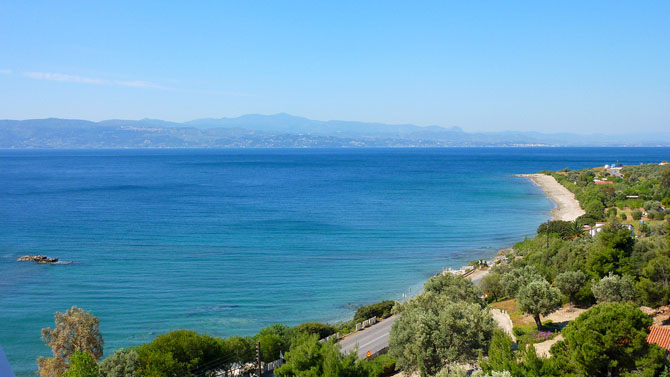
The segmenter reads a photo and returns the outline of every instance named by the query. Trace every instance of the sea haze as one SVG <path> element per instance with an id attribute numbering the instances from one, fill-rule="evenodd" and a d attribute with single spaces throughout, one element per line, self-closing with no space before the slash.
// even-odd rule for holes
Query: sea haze
<path id="1" fill-rule="evenodd" d="M 446 267 L 459 267 L 472 259 L 492 257 L 498 250 L 534 233 L 538 224 L 546 220 L 553 205 L 534 184 L 510 174 L 596 166 L 619 161 L 628 165 L 670 159 L 669 148 L 457 148 L 449 149 L 368 149 L 122 150 L 0 151 L 0 343 L 19 376 L 33 375 L 36 356 L 50 354 L 40 339 L 40 328 L 53 325 L 53 313 L 77 305 L 99 316 L 107 354 L 118 348 L 146 342 L 171 329 L 185 328 L 220 336 L 251 334 L 276 321 L 292 325 L 308 321 L 334 321 L 350 318 L 357 306 L 385 299 L 399 299 L 403 292 L 417 291 L 424 279 Z M 15 262 L 22 254 L 43 254 L 75 262 L 70 265 L 41 265 Z"/>

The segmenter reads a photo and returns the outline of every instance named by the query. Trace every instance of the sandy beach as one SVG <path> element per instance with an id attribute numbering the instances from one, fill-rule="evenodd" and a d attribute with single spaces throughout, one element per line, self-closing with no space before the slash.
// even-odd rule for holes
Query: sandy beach
<path id="1" fill-rule="evenodd" d="M 527 178 L 540 187 L 550 199 L 556 203 L 557 207 L 551 211 L 551 217 L 555 220 L 573 221 L 585 213 L 575 198 L 573 193 L 559 183 L 551 176 L 543 174 L 521 174 L 515 176 Z"/>

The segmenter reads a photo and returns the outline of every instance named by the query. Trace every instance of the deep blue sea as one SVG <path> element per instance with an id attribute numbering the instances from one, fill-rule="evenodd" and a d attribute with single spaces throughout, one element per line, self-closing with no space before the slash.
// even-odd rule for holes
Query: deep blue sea
<path id="1" fill-rule="evenodd" d="M 77 305 L 99 316 L 107 355 L 116 349 L 145 342 L 170 329 L 184 328 L 219 336 L 254 334 L 259 329 L 276 321 L 292 325 L 308 321 L 334 321 L 350 318 L 357 306 L 385 299 L 399 299 L 403 292 L 416 292 L 426 278 L 446 267 L 459 267 L 471 260 L 492 257 L 498 250 L 535 233 L 536 226 L 547 219 L 553 205 L 534 184 L 510 174 L 597 166 L 618 161 L 629 165 L 670 159 L 670 148 L 458 148 L 450 149 L 402 149 L 178 150 L 0 151 L 0 343 L 18 376 L 29 376 L 36 370 L 35 357 L 51 353 L 40 339 L 40 328 L 53 326 L 53 313 Z M 14 261 L 22 254 L 43 254 L 75 262 L 70 265 L 39 265 Z"/>

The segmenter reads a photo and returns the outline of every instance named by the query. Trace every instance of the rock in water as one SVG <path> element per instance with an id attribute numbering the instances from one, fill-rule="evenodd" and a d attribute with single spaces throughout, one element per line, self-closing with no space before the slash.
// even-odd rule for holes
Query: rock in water
<path id="1" fill-rule="evenodd" d="M 53 264 L 58 262 L 58 258 L 51 258 L 44 255 L 25 255 L 18 258 L 17 261 L 30 261 L 35 262 L 39 264 Z"/>

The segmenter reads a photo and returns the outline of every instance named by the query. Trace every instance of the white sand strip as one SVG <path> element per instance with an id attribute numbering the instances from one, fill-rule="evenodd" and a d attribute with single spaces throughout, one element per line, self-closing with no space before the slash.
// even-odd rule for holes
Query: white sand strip
<path id="1" fill-rule="evenodd" d="M 556 220 L 573 221 L 586 212 L 580 207 L 579 202 L 575 199 L 574 194 L 558 182 L 551 176 L 543 174 L 521 174 L 516 176 L 528 178 L 543 190 L 548 197 L 558 206 L 551 211 L 552 219 Z"/>

